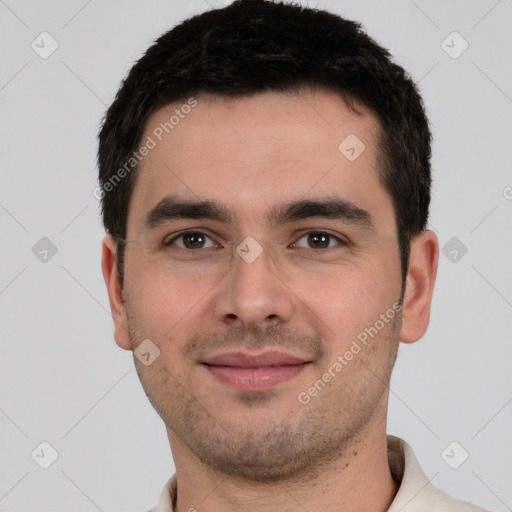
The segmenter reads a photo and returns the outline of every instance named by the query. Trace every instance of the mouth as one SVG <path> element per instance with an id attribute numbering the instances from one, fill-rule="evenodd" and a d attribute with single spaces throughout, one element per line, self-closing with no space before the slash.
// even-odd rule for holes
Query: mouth
<path id="1" fill-rule="evenodd" d="M 269 352 L 258 355 L 245 354 L 240 352 L 221 354 L 211 358 L 201 363 L 210 373 L 220 381 L 242 390 L 255 390 L 268 389 L 297 376 L 311 361 L 280 352 Z"/>

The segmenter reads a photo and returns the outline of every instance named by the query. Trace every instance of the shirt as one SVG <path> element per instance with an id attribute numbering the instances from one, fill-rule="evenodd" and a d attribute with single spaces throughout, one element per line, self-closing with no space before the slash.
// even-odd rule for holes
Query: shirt
<path id="1" fill-rule="evenodd" d="M 410 446 L 400 438 L 388 435 L 387 439 L 388 447 L 388 457 L 391 473 L 394 479 L 401 486 L 387 512 L 486 512 L 485 510 L 463 501 L 454 499 L 442 491 L 435 488 L 423 472 Z M 177 484 L 176 475 L 172 476 L 163 489 L 157 506 L 148 512 L 173 512 L 173 506 L 176 502 L 177 494 Z"/>

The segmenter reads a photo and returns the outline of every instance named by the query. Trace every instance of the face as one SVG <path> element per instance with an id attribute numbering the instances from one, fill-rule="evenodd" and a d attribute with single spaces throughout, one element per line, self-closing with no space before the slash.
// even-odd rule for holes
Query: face
<path id="1" fill-rule="evenodd" d="M 377 142 L 379 127 L 376 117 L 359 105 L 360 116 L 349 109 L 339 95 L 323 90 L 299 94 L 265 93 L 237 100 L 198 95 L 197 104 L 158 140 L 153 131 L 167 121 L 180 104 L 158 109 L 148 120 L 142 142 L 149 136 L 157 142 L 140 164 L 128 214 L 123 301 L 115 337 L 121 347 L 135 349 L 147 338 L 161 353 L 150 365 L 134 359 L 147 395 L 166 424 L 173 449 L 185 450 L 215 469 L 231 475 L 263 481 L 288 478 L 308 467 L 318 467 L 338 456 L 360 433 L 378 421 L 385 421 L 386 391 L 400 336 L 402 317 L 397 306 L 402 285 L 398 241 L 392 201 L 379 180 Z"/>

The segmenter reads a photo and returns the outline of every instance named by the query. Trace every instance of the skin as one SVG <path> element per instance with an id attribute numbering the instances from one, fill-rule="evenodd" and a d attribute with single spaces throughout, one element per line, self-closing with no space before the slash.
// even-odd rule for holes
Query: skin
<path id="1" fill-rule="evenodd" d="M 166 425 L 178 477 L 177 510 L 240 511 L 292 511 L 302 505 L 307 511 L 386 511 L 398 490 L 387 461 L 386 426 L 389 381 L 399 342 L 411 343 L 421 338 L 427 328 L 438 259 L 438 241 L 434 233 L 426 230 L 413 239 L 402 313 L 387 323 L 307 404 L 299 403 L 298 394 L 308 390 L 351 345 L 359 333 L 371 326 L 400 299 L 401 273 L 397 232 L 392 201 L 379 179 L 377 144 L 379 125 L 376 116 L 359 104 L 356 115 L 338 94 L 323 89 L 298 93 L 265 93 L 239 99 L 198 95 L 198 104 L 140 163 L 128 214 L 124 287 L 120 283 L 115 258 L 117 245 L 109 235 L 104 239 L 102 265 L 114 321 L 116 344 L 131 351 L 148 337 L 160 349 L 160 357 L 147 367 L 134 358 L 145 391 Z M 296 377 L 265 390 L 243 391 L 218 380 L 200 362 L 209 356 L 238 349 L 258 353 L 275 348 L 310 361 Z M 267 213 L 274 207 L 302 199 L 321 200 L 335 195 L 350 201 L 370 214 L 373 231 L 346 220 L 314 217 L 277 224 L 268 223 Z M 222 202 L 233 216 L 232 224 L 206 219 L 181 219 L 164 222 L 150 230 L 144 225 L 148 213 L 163 198 L 170 195 L 181 200 Z M 367 148 L 355 161 L 349 161 L 337 147 L 350 134 L 356 134 Z M 249 264 L 235 250 L 247 236 L 255 238 L 263 252 Z M 148 119 L 143 140 L 180 105 L 171 105 L 158 110 Z M 178 236 L 186 229 L 206 234 L 204 248 L 188 249 Z M 314 230 L 334 235 L 324 246 L 307 235 Z"/>

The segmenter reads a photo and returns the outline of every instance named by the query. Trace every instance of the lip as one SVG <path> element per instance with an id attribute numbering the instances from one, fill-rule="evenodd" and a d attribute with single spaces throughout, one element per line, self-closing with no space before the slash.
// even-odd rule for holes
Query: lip
<path id="1" fill-rule="evenodd" d="M 201 364 L 219 380 L 242 390 L 254 390 L 267 389 L 291 379 L 297 375 L 311 362 L 282 352 L 273 351 L 257 355 L 239 352 L 225 353 L 209 358 Z"/>
<path id="2" fill-rule="evenodd" d="M 248 368 L 271 367 L 289 365 L 296 365 L 306 362 L 305 358 L 300 358 L 283 352 L 275 351 L 271 351 L 260 354 L 254 354 L 239 352 L 223 353 L 207 359 L 202 363 L 214 366 L 225 366 L 243 368 Z"/>

